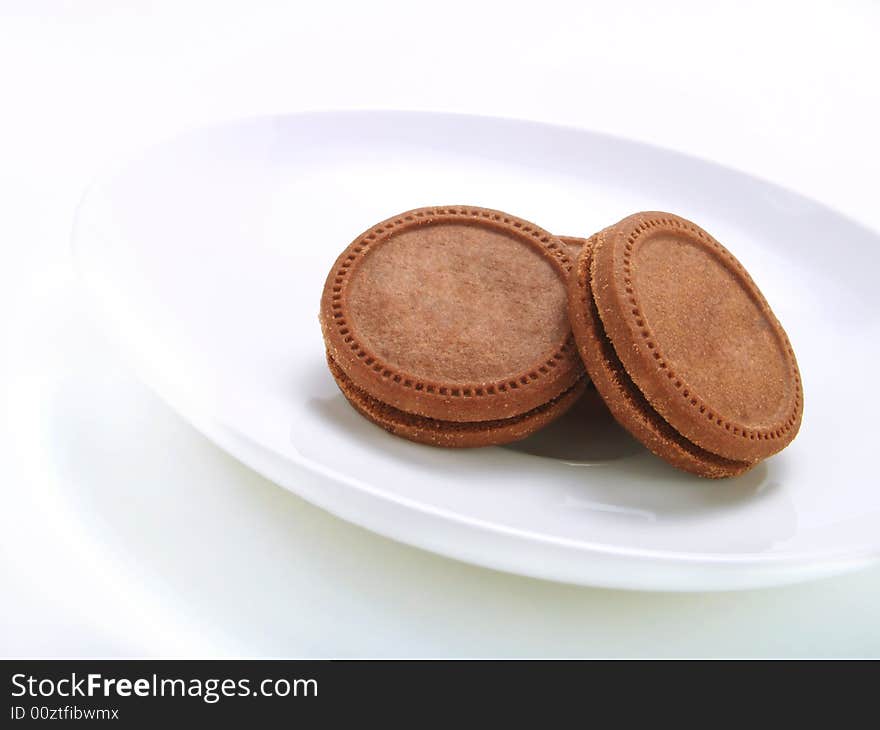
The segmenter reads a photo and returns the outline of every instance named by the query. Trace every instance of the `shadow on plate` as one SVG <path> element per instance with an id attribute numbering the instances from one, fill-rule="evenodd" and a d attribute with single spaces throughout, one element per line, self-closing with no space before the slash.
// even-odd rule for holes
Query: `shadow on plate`
<path id="1" fill-rule="evenodd" d="M 644 451 L 644 447 L 616 422 L 591 383 L 585 394 L 560 418 L 525 439 L 500 447 L 516 452 L 544 458 L 556 459 L 574 465 L 586 465 L 615 460 L 635 455 Z"/>

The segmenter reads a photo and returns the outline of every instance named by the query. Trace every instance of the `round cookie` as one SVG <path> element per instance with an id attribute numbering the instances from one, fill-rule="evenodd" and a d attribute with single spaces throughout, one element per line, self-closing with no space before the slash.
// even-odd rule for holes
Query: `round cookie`
<path id="1" fill-rule="evenodd" d="M 803 400 L 800 374 L 789 340 L 755 283 L 729 251 L 694 223 L 669 213 L 647 212 L 629 216 L 598 235 L 592 247 L 590 271 L 591 291 L 603 328 L 627 374 L 655 411 L 681 435 L 704 450 L 735 461 L 756 461 L 780 451 L 794 438 L 801 423 Z"/>
<path id="2" fill-rule="evenodd" d="M 378 422 L 378 405 L 437 422 L 478 423 L 481 430 L 507 440 L 522 437 L 525 426 L 506 430 L 487 423 L 529 415 L 522 423 L 543 424 L 534 412 L 561 415 L 560 404 L 549 405 L 583 380 L 583 368 L 570 329 L 567 311 L 567 280 L 572 261 L 560 240 L 530 222 L 497 211 L 467 206 L 419 208 L 388 219 L 364 232 L 338 257 L 327 278 L 322 296 L 320 321 L 329 358 L 346 378 L 346 395 L 357 392 L 374 400 L 348 398 L 356 404 L 370 403 L 368 417 Z M 405 430 L 398 422 L 394 432 Z"/>
<path id="3" fill-rule="evenodd" d="M 355 385 L 328 355 L 328 366 L 342 393 L 353 407 L 366 418 L 393 434 L 415 442 L 436 446 L 460 448 L 479 447 L 507 443 L 525 438 L 565 413 L 581 397 L 585 389 L 585 380 L 581 379 L 561 394 L 542 406 L 512 418 L 478 422 L 459 422 L 438 420 L 407 413 L 377 400 Z"/>
<path id="4" fill-rule="evenodd" d="M 630 379 L 606 335 L 593 298 L 590 279 L 590 270 L 592 262 L 592 247 L 603 232 L 584 242 L 570 281 L 570 310 L 571 322 L 578 346 L 592 382 L 618 422 L 654 453 L 676 467 L 701 476 L 712 478 L 730 477 L 743 473 L 752 467 L 754 463 L 729 460 L 706 451 L 686 439 L 667 423 L 654 409 Z"/>

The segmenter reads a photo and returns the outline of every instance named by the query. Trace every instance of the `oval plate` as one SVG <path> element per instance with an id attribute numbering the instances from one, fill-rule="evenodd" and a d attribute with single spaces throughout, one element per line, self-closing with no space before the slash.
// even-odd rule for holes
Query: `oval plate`
<path id="1" fill-rule="evenodd" d="M 878 354 L 880 311 L 872 267 L 880 237 L 818 203 L 730 169 L 662 149 L 574 129 L 516 120 L 441 114 L 382 111 L 313 113 L 239 121 L 191 132 L 146 151 L 92 185 L 80 208 L 74 235 L 75 262 L 105 321 L 131 355 L 140 374 L 171 406 L 234 456 L 292 491 L 349 521 L 403 542 L 476 564 L 550 580 L 622 588 L 669 590 L 722 590 L 793 582 L 857 568 L 880 557 L 880 495 L 875 474 L 877 392 L 862 385 Z M 696 221 L 729 247 L 753 275 L 790 335 L 803 373 L 806 407 L 802 432 L 790 448 L 737 479 L 711 483 L 676 471 L 656 459 L 613 423 L 594 396 L 589 396 L 563 421 L 515 446 L 463 451 L 433 449 L 394 438 L 362 419 L 347 405 L 327 371 L 317 314 L 322 283 L 338 252 L 370 224 L 411 207 L 464 203 L 510 211 L 560 234 L 586 236 L 636 210 L 669 210 Z"/>

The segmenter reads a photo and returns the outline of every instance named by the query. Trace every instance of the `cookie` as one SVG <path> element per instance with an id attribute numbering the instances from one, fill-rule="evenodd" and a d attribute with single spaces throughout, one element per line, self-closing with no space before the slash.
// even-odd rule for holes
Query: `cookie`
<path id="1" fill-rule="evenodd" d="M 567 411 L 584 394 L 586 380 L 580 379 L 566 391 L 542 406 L 511 418 L 488 421 L 457 422 L 434 419 L 407 413 L 375 399 L 353 383 L 328 355 L 328 366 L 341 391 L 350 404 L 364 417 L 393 434 L 415 442 L 436 446 L 460 448 L 477 447 L 501 444 L 522 439 L 546 425 Z"/>
<path id="2" fill-rule="evenodd" d="M 754 465 L 750 462 L 731 461 L 703 450 L 683 437 L 658 414 L 628 376 L 611 343 L 606 336 L 593 299 L 590 281 L 593 237 L 584 247 L 572 275 L 570 308 L 572 325 L 581 354 L 593 384 L 617 421 L 650 450 L 674 466 L 701 476 L 717 478 L 742 474 Z"/>
<path id="3" fill-rule="evenodd" d="M 803 395 L 799 370 L 788 338 L 757 287 L 741 265 L 721 244 L 693 223 L 672 214 L 651 212 L 633 215 L 594 236 L 581 252 L 569 283 L 569 312 L 579 350 L 594 384 L 618 420 L 655 453 L 680 468 L 708 477 L 732 476 L 785 447 L 795 437 L 802 418 Z"/>
<path id="4" fill-rule="evenodd" d="M 434 432 L 448 424 L 475 423 L 480 437 L 459 437 L 460 445 L 481 445 L 519 439 L 563 411 L 572 398 L 562 398 L 583 380 L 583 367 L 574 342 L 567 315 L 567 278 L 573 262 L 560 240 L 532 223 L 499 211 L 467 206 L 419 208 L 388 219 L 364 232 L 340 255 L 329 272 L 322 295 L 320 319 L 328 356 L 345 380 L 335 377 L 358 411 L 404 435 L 430 431 L 422 421 L 410 429 L 404 416 L 431 419 Z M 494 422 L 525 417 L 505 429 Z M 434 444 L 443 440 L 419 438 Z"/>

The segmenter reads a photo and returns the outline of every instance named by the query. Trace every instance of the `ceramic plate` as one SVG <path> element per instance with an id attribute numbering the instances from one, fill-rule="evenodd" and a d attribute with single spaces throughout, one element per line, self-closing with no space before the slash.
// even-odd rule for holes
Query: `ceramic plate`
<path id="1" fill-rule="evenodd" d="M 853 569 L 880 557 L 880 494 L 875 473 L 877 395 L 870 387 L 880 334 L 880 301 L 872 267 L 880 237 L 819 204 L 731 169 L 661 149 L 584 131 L 516 120 L 406 112 L 332 112 L 245 120 L 191 132 L 146 150 L 94 183 L 81 206 L 73 238 L 77 266 L 104 320 L 131 355 L 141 375 L 169 404 L 233 455 L 303 497 L 352 522 L 406 543 L 475 564 L 552 580 L 613 587 L 676 590 L 734 589 L 791 582 Z M 712 482 L 678 472 L 652 456 L 611 421 L 600 403 L 589 395 L 563 420 L 515 446 L 473 450 L 439 450 L 394 438 L 358 416 L 342 398 L 326 368 L 317 314 L 323 280 L 338 252 L 370 224 L 411 207 L 464 203 L 509 211 L 560 234 L 586 236 L 635 210 L 667 209 L 698 222 L 732 250 L 751 272 L 789 333 L 802 368 L 806 406 L 802 431 L 791 447 L 738 479 Z"/>

